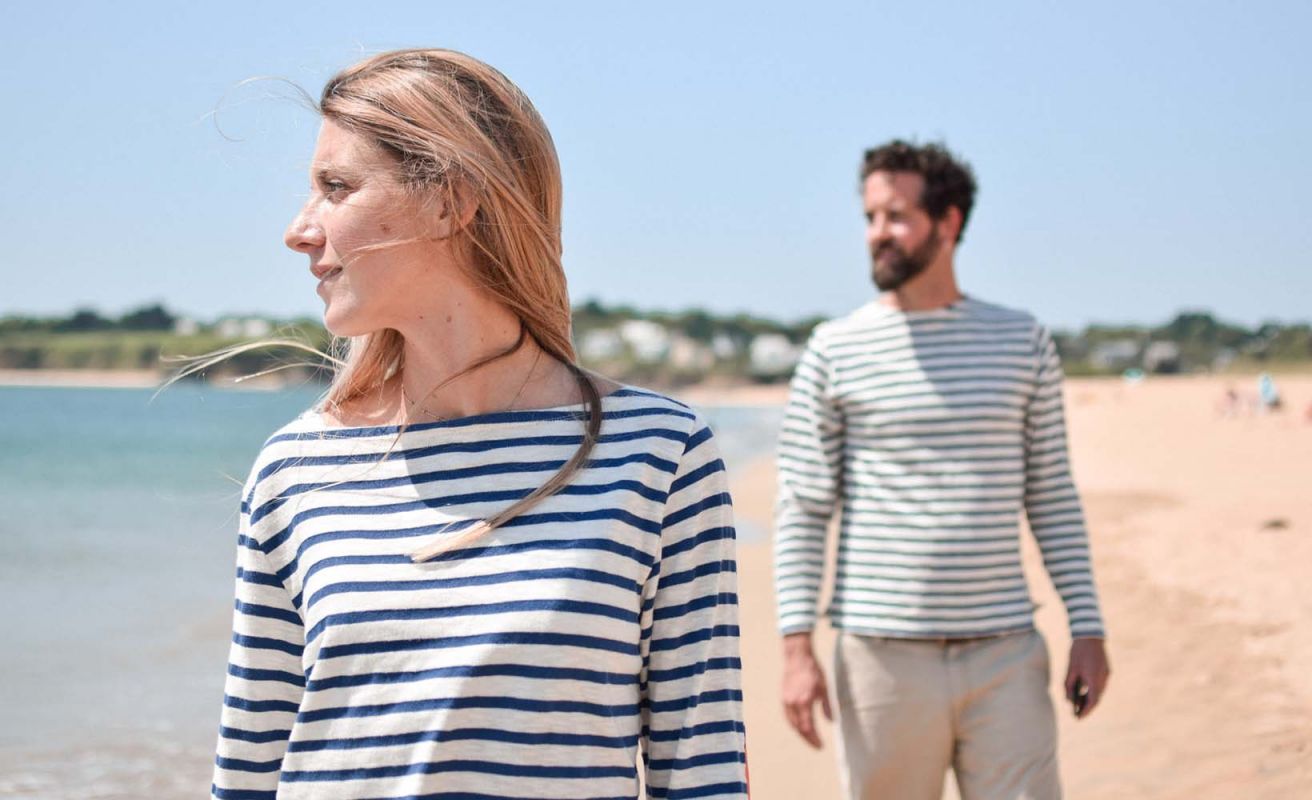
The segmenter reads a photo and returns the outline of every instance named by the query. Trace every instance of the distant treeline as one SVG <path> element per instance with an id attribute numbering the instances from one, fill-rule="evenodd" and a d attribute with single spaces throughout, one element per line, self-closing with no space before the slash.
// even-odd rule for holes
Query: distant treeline
<path id="1" fill-rule="evenodd" d="M 627 305 L 606 306 L 595 300 L 590 300 L 575 307 L 573 313 L 575 338 L 591 330 L 614 327 L 630 320 L 645 320 L 661 325 L 692 340 L 710 344 L 720 335 L 739 342 L 748 342 L 761 334 L 781 334 L 797 345 L 804 343 L 815 326 L 827 318 L 820 315 L 815 315 L 790 323 L 747 314 L 718 315 L 697 308 L 676 312 L 656 311 L 643 311 Z"/>
<path id="2" fill-rule="evenodd" d="M 7 316 L 0 319 L 0 369 L 82 369 L 175 371 L 183 365 L 171 359 L 206 355 L 240 343 L 269 338 L 292 338 L 323 351 L 332 339 L 317 319 L 277 320 L 256 315 L 227 317 L 205 325 L 156 304 L 137 309 L 117 317 L 107 317 L 92 309 L 80 309 L 66 317 Z M 306 354 L 291 349 L 273 347 L 235 355 L 207 375 L 246 375 L 295 361 L 307 361 Z"/>
<path id="3" fill-rule="evenodd" d="M 622 379 L 655 382 L 684 382 L 708 377 L 774 379 L 785 377 L 798 350 L 822 316 L 786 322 L 746 314 L 720 315 L 700 309 L 672 312 L 644 310 L 589 301 L 575 307 L 575 337 L 583 362 Z M 0 319 L 0 369 L 169 369 L 168 357 L 197 356 L 239 343 L 272 338 L 292 338 L 324 351 L 332 339 L 317 318 L 279 319 L 255 315 L 231 315 L 204 324 L 154 303 L 113 318 L 87 308 L 63 317 L 6 316 Z M 1253 329 L 1221 321 L 1205 311 L 1184 312 L 1162 325 L 1091 325 L 1078 332 L 1057 330 L 1054 335 L 1069 374 L 1111 374 L 1134 368 L 1155 372 L 1190 372 L 1312 363 L 1312 325 L 1268 323 Z M 245 353 L 214 369 L 214 374 L 248 374 L 282 364 L 306 360 L 304 354 L 273 348 Z"/>
<path id="4" fill-rule="evenodd" d="M 1150 372 L 1185 372 L 1218 371 L 1235 368 L 1266 368 L 1307 364 L 1312 361 L 1312 325 L 1301 323 L 1288 324 L 1269 322 L 1252 329 L 1221 321 L 1206 311 L 1187 311 L 1160 326 L 1123 325 L 1117 326 L 1093 324 L 1078 332 L 1060 331 L 1053 333 L 1067 372 L 1073 374 L 1101 374 L 1139 367 Z"/>
<path id="5" fill-rule="evenodd" d="M 95 309 L 79 309 L 66 317 L 32 317 L 12 315 L 0 319 L 0 334 L 7 335 L 19 333 L 71 333 L 114 330 L 139 332 L 150 331 L 172 331 L 177 323 L 178 317 L 159 304 L 153 304 L 131 311 L 117 318 L 103 316 Z"/>
<path id="6" fill-rule="evenodd" d="M 790 324 L 746 314 L 716 315 L 698 308 L 679 312 L 642 311 L 626 305 L 606 306 L 596 301 L 587 301 L 573 310 L 576 332 L 614 325 L 629 320 L 640 319 L 656 322 L 696 340 L 710 342 L 716 334 L 725 334 L 745 340 L 762 333 L 782 333 L 795 342 L 803 342 L 814 326 L 826 318 L 817 315 Z M 173 313 L 160 304 L 152 304 L 128 312 L 119 317 L 105 316 L 94 309 L 79 309 L 66 317 L 41 317 L 14 315 L 0 317 L 0 335 L 24 333 L 77 333 L 115 331 L 146 332 L 173 332 L 180 326 L 189 327 L 187 317 Z M 327 335 L 318 319 L 306 318 L 280 321 L 276 318 L 253 315 L 229 315 L 209 325 L 193 324 L 200 329 L 218 329 L 227 320 L 265 319 L 272 327 L 290 323 L 307 330 L 315 328 Z"/>

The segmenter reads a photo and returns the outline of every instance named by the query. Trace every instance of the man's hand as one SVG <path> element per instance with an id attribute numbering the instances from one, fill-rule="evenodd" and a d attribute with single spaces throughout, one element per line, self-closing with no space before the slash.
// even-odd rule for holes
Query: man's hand
<path id="1" fill-rule="evenodd" d="M 790 725 L 814 748 L 819 749 L 821 745 L 814 720 L 813 705 L 818 700 L 826 719 L 832 720 L 825 676 L 812 651 L 810 632 L 803 632 L 784 636 L 784 672 L 782 693 L 785 713 Z"/>
<path id="2" fill-rule="evenodd" d="M 1069 666 L 1064 685 L 1067 698 L 1071 697 L 1077 680 L 1082 680 L 1088 691 L 1087 701 L 1082 711 L 1077 713 L 1077 718 L 1083 718 L 1089 715 L 1099 702 L 1104 691 L 1110 675 L 1110 668 L 1102 639 L 1090 638 L 1077 638 L 1072 641 Z"/>

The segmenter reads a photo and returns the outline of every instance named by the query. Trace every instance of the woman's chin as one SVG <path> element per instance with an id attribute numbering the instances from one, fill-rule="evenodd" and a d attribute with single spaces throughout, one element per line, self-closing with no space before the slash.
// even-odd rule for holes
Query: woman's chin
<path id="1" fill-rule="evenodd" d="M 361 320 L 350 314 L 338 313 L 330 306 L 324 313 L 323 323 L 328 332 L 335 337 L 346 338 L 361 336 L 372 332 L 378 328 L 361 324 Z"/>

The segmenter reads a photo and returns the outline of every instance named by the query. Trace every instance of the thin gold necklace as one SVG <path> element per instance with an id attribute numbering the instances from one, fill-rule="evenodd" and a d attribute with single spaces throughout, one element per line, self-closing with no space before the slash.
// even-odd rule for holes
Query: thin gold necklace
<path id="1" fill-rule="evenodd" d="M 439 422 L 449 419 L 424 407 L 421 401 L 415 401 L 410 399 L 406 391 L 403 378 L 400 385 L 403 403 L 405 403 L 407 416 L 413 413 L 416 408 L 425 415 L 432 417 L 432 422 Z M 507 406 L 503 409 L 503 413 L 513 410 L 523 393 L 541 358 L 542 350 L 539 348 L 530 367 L 519 387 Z M 426 394 L 423 399 L 427 398 L 450 382 L 462 375 L 458 374 L 441 382 Z"/>

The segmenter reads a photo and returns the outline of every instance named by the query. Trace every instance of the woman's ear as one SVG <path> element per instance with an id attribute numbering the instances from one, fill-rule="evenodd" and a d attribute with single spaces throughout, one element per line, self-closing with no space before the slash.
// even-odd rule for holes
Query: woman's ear
<path id="1" fill-rule="evenodd" d="M 433 221 L 428 235 L 433 239 L 447 239 L 467 227 L 472 221 L 478 209 L 478 204 L 468 184 L 462 181 L 452 181 L 436 194 L 428 209 L 427 218 Z"/>

